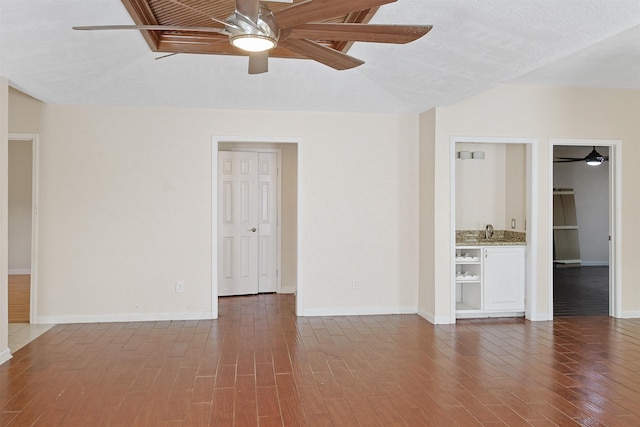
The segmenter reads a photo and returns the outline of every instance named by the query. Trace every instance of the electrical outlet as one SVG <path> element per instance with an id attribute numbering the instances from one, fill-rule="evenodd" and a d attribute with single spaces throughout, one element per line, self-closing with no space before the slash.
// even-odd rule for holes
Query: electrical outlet
<path id="1" fill-rule="evenodd" d="M 352 279 L 352 289 L 357 290 L 361 289 L 360 288 L 360 283 L 358 279 Z"/>
<path id="2" fill-rule="evenodd" d="M 175 293 L 182 294 L 180 293 L 184 293 L 184 282 L 182 281 L 177 281 L 175 285 Z"/>

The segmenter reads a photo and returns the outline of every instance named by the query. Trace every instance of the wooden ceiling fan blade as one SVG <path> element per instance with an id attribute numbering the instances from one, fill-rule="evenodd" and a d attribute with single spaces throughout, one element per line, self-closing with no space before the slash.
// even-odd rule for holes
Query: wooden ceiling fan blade
<path id="1" fill-rule="evenodd" d="M 289 37 L 297 39 L 327 40 L 336 41 L 352 41 L 386 43 L 404 44 L 415 40 L 427 34 L 433 27 L 429 25 L 382 25 L 366 24 L 344 23 L 310 23 L 297 26 L 286 31 L 283 37 Z"/>
<path id="2" fill-rule="evenodd" d="M 189 5 L 178 0 L 167 0 L 170 2 L 177 5 L 189 10 L 214 21 L 226 26 L 226 25 L 230 25 L 228 22 L 224 21 L 212 16 L 209 14 L 195 7 Z"/>
<path id="3" fill-rule="evenodd" d="M 248 18 L 252 20 L 252 22 L 256 22 L 258 17 L 259 11 L 259 0 L 236 0 L 236 9 L 239 13 Z"/>
<path id="4" fill-rule="evenodd" d="M 272 12 L 281 30 L 312 22 L 318 22 L 323 21 L 353 12 L 364 10 L 397 1 L 398 0 L 308 0 L 277 11 Z"/>
<path id="5" fill-rule="evenodd" d="M 268 51 L 256 52 L 251 52 L 249 55 L 249 64 L 248 73 L 253 75 L 254 74 L 259 74 L 264 73 L 268 71 L 268 58 L 269 56 Z"/>
<path id="6" fill-rule="evenodd" d="M 344 70 L 353 68 L 358 66 L 364 64 L 364 61 L 350 56 L 343 53 L 320 44 L 309 40 L 299 39 L 288 39 L 281 42 L 280 45 L 297 53 L 311 59 L 338 70 Z"/>
<path id="7" fill-rule="evenodd" d="M 163 31 L 183 31 L 198 32 L 222 34 L 228 34 L 224 29 L 211 27 L 194 27 L 178 26 L 156 25 L 101 25 L 97 26 L 77 26 L 71 27 L 75 30 L 91 30 L 89 31 L 98 30 L 140 30 Z"/>

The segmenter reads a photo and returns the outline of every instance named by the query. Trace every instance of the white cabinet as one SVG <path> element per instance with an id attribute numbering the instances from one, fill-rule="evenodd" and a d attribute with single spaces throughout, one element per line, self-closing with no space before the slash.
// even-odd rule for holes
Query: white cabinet
<path id="1" fill-rule="evenodd" d="M 525 309 L 524 299 L 525 281 L 525 247 L 521 246 L 460 246 L 456 248 L 455 258 L 456 316 L 460 318 L 482 317 L 521 314 Z"/>
<path id="2" fill-rule="evenodd" d="M 456 287 L 456 310 L 480 310 L 482 306 L 482 250 L 479 248 L 467 247 L 462 247 L 456 249 L 456 275 L 455 279 Z"/>
<path id="3" fill-rule="evenodd" d="M 525 263 L 524 248 L 514 247 L 485 247 L 483 260 L 484 268 L 483 285 L 484 283 L 484 311 L 524 311 L 524 267 Z"/>

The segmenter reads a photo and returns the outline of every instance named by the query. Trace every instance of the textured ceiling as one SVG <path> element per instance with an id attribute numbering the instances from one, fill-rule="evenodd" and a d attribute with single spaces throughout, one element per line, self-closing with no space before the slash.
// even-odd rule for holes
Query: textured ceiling
<path id="1" fill-rule="evenodd" d="M 447 106 L 497 85 L 507 83 L 630 88 L 640 88 L 640 1 L 633 0 L 402 0 L 381 7 L 370 23 L 411 24 L 433 24 L 433 30 L 421 39 L 406 45 L 355 43 L 348 54 L 364 60 L 365 64 L 352 70 L 338 71 L 309 60 L 272 58 L 268 74 L 247 75 L 247 57 L 179 54 L 157 61 L 139 32 L 78 32 L 70 28 L 77 25 L 129 24 L 132 20 L 119 0 L 0 0 L 0 75 L 7 77 L 13 86 L 45 102 L 61 104 L 148 105 L 234 109 L 377 112 L 422 112 L 436 106 Z"/>

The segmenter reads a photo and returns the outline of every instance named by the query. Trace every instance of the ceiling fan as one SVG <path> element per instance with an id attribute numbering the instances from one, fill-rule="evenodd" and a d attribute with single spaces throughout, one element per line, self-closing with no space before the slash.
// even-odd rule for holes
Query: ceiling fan
<path id="1" fill-rule="evenodd" d="M 578 162 L 582 161 L 586 163 L 591 166 L 596 166 L 601 164 L 605 161 L 609 160 L 608 156 L 603 156 L 597 151 L 594 145 L 592 150 L 587 156 L 579 158 L 571 157 L 554 157 L 554 163 L 574 162 Z"/>
<path id="2" fill-rule="evenodd" d="M 403 44 L 413 41 L 423 36 L 432 29 L 432 25 L 380 25 L 360 23 L 326 22 L 343 15 L 375 8 L 397 0 L 306 0 L 272 11 L 267 4 L 258 0 L 235 0 L 235 11 L 227 18 L 223 20 L 209 14 L 200 8 L 192 5 L 192 0 L 164 0 L 194 14 L 206 15 L 213 26 L 157 25 L 131 25 L 75 26 L 74 30 L 141 30 L 145 31 L 199 34 L 212 34 L 228 36 L 230 44 L 249 56 L 249 74 L 260 74 L 268 71 L 268 63 L 269 51 L 275 48 L 288 50 L 291 56 L 311 59 L 338 70 L 350 69 L 361 65 L 365 62 L 346 54 L 329 46 L 331 42 L 369 42 Z"/>

